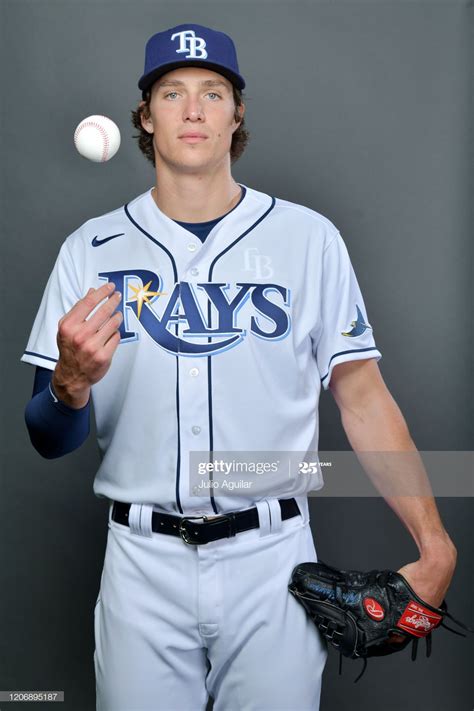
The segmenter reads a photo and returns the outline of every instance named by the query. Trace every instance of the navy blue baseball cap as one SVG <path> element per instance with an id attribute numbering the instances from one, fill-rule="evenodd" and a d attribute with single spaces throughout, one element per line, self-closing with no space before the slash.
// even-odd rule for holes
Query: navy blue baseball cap
<path id="1" fill-rule="evenodd" d="M 138 82 L 138 86 L 142 91 L 142 97 L 145 98 L 145 93 L 160 76 L 172 70 L 186 66 L 196 66 L 210 69 L 223 75 L 241 91 L 245 86 L 245 82 L 239 71 L 236 50 L 232 39 L 224 33 L 207 27 L 195 24 L 182 24 L 170 29 L 154 34 L 147 42 L 145 52 L 145 63 L 144 72 Z"/>

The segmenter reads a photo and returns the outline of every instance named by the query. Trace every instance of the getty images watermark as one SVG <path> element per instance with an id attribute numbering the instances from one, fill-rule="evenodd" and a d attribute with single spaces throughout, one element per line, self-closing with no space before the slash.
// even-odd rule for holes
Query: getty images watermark
<path id="1" fill-rule="evenodd" d="M 192 451 L 189 457 L 190 495 L 208 499 L 211 492 L 215 496 L 296 496 L 305 494 L 331 497 L 410 496 L 469 497 L 474 494 L 474 453 L 469 451 L 356 452 L 352 451 L 301 452 L 273 451 Z"/>

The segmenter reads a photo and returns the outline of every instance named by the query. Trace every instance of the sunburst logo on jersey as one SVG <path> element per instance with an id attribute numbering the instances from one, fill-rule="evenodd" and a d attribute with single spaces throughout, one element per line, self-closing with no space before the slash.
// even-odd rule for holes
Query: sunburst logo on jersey
<path id="1" fill-rule="evenodd" d="M 129 285 L 129 289 L 131 289 L 135 292 L 135 296 L 127 300 L 130 301 L 137 301 L 137 316 L 140 321 L 140 317 L 142 308 L 144 302 L 150 303 L 149 297 L 160 295 L 166 295 L 166 292 L 154 291 L 148 291 L 153 280 L 150 280 L 146 285 L 140 288 Z"/>
<path id="2" fill-rule="evenodd" d="M 350 326 L 352 327 L 351 330 L 345 332 L 341 332 L 342 335 L 348 337 L 354 337 L 362 335 L 366 329 L 373 329 L 369 324 L 365 322 L 363 315 L 358 305 L 356 305 L 357 315 L 355 320 L 351 321 Z"/>

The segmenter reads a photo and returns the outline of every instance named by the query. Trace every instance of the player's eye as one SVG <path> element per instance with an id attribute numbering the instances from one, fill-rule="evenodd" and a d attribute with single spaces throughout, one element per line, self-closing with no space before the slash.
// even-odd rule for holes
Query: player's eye
<path id="1" fill-rule="evenodd" d="M 221 95 L 215 92 L 208 92 L 207 95 L 213 97 L 217 97 L 212 99 L 214 101 L 222 97 L 221 96 Z M 178 92 L 174 91 L 173 92 L 169 92 L 164 95 L 164 98 L 166 98 L 174 96 L 178 96 Z"/>

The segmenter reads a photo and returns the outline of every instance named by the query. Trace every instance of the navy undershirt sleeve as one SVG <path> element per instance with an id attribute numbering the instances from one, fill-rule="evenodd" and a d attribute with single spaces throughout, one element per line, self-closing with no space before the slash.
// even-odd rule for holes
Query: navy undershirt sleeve
<path id="1" fill-rule="evenodd" d="M 52 387 L 51 380 L 54 371 L 37 366 L 36 370 L 32 397 L 25 409 L 25 420 L 31 441 L 36 450 L 44 457 L 48 459 L 58 458 L 75 450 L 87 439 L 90 431 L 90 398 L 86 405 L 79 409 L 72 408 L 58 399 Z"/>

